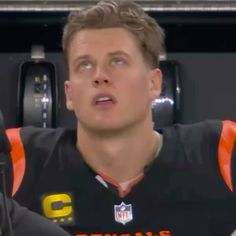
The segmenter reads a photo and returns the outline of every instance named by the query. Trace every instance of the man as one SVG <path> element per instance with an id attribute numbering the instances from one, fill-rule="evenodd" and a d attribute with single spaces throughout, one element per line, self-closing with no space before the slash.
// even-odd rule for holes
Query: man
<path id="1" fill-rule="evenodd" d="M 96 5 L 70 15 L 63 34 L 63 46 L 69 78 L 65 83 L 66 104 L 68 109 L 74 112 L 78 121 L 76 130 L 28 128 L 8 130 L 8 136 L 12 144 L 11 160 L 13 173 L 13 194 L 20 203 L 43 215 L 62 226 L 72 234 L 79 236 L 95 235 L 158 236 L 230 235 L 236 227 L 234 185 L 235 177 L 233 164 L 235 160 L 234 145 L 236 125 L 232 122 L 209 121 L 191 125 L 177 125 L 156 131 L 153 130 L 151 113 L 151 101 L 160 95 L 162 75 L 158 65 L 158 57 L 162 49 L 163 33 L 158 24 L 143 11 L 141 7 L 130 1 L 103 0 Z"/>
<path id="2" fill-rule="evenodd" d="M 43 217 L 38 215 L 33 212 L 31 212 L 25 208 L 18 205 L 14 200 L 10 199 L 6 200 L 8 210 L 9 208 L 10 218 L 10 223 L 12 226 L 7 225 L 3 221 L 7 222 L 6 218 L 6 214 L 4 210 L 4 203 L 2 193 L 0 193 L 0 235 L 5 236 L 33 236 L 31 235 L 38 236 L 46 235 L 49 236 L 68 236 L 68 234 L 59 227 Z"/>

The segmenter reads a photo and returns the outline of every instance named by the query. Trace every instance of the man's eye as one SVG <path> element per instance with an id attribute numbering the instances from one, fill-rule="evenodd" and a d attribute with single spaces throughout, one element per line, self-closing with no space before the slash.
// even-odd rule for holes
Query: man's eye
<path id="1" fill-rule="evenodd" d="M 92 63 L 88 61 L 83 61 L 85 62 L 81 62 L 79 65 L 79 69 L 84 69 L 88 70 L 92 68 Z"/>
<path id="2" fill-rule="evenodd" d="M 121 65 L 125 64 L 125 60 L 122 58 L 115 57 L 117 58 L 113 58 L 111 62 L 112 65 Z"/>

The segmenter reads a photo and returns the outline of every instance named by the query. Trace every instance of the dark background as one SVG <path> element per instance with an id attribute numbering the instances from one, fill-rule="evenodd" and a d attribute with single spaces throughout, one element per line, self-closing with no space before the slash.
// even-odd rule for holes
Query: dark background
<path id="1" fill-rule="evenodd" d="M 207 119 L 229 119 L 236 120 L 236 34 L 236 12 L 150 12 L 165 30 L 166 36 L 166 47 L 167 59 L 177 61 L 179 66 L 179 73 L 181 81 L 181 113 L 178 121 L 182 123 L 190 123 Z M 30 58 L 31 45 L 39 44 L 44 45 L 46 54 L 46 60 L 53 63 L 56 68 L 56 74 L 58 82 L 59 96 L 57 106 L 58 111 L 57 122 L 57 126 L 74 126 L 74 119 L 73 115 L 67 112 L 64 105 L 63 82 L 66 77 L 61 50 L 61 43 L 62 27 L 68 12 L 0 12 L 0 107 L 5 118 L 6 127 L 14 127 L 18 125 L 17 104 L 17 84 L 20 65 L 26 61 L 32 60 Z"/>

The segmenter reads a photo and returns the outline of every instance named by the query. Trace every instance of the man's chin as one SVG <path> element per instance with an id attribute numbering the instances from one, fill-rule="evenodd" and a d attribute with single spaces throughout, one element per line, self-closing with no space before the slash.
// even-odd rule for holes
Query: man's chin
<path id="1" fill-rule="evenodd" d="M 101 124 L 97 125 L 87 125 L 83 127 L 84 131 L 94 135 L 105 136 L 113 136 L 123 132 L 126 130 L 127 130 L 127 126 L 115 124 Z"/>

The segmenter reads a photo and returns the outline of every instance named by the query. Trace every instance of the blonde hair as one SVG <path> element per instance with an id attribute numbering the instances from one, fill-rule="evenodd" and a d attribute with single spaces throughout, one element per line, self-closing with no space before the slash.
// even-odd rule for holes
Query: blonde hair
<path id="1" fill-rule="evenodd" d="M 140 49 L 145 60 L 147 64 L 153 68 L 158 67 L 159 62 L 158 58 L 163 50 L 163 41 L 164 35 L 163 31 L 156 21 L 151 17 L 145 13 L 142 7 L 129 0 L 100 0 L 96 5 L 88 7 L 76 12 L 72 12 L 69 14 L 67 22 L 64 28 L 62 40 L 62 45 L 65 57 L 66 65 L 68 65 L 68 49 L 71 41 L 77 32 L 86 29 L 97 29 L 112 28 L 117 27 L 126 29 L 134 35 Z"/>

